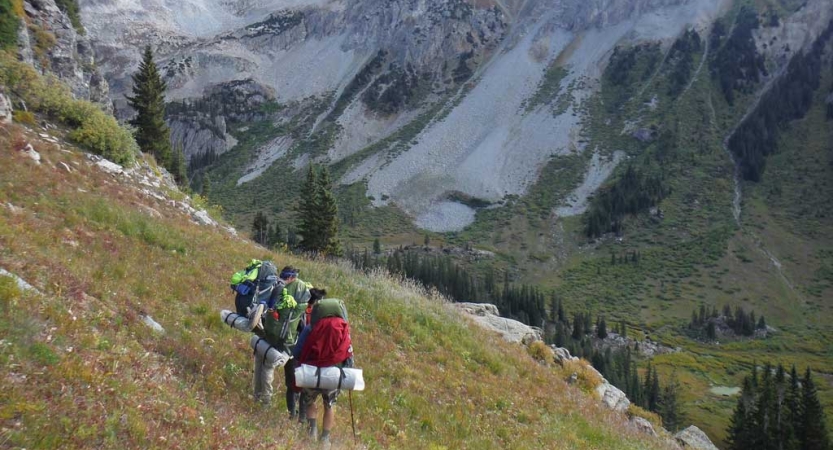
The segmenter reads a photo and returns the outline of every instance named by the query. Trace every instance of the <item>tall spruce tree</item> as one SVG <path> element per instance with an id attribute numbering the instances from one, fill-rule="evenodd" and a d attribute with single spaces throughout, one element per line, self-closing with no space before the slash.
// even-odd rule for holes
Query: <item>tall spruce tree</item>
<path id="1" fill-rule="evenodd" d="M 129 104 L 138 114 L 130 123 L 136 127 L 135 138 L 138 145 L 143 152 L 153 155 L 159 164 L 166 168 L 170 169 L 172 164 L 172 151 L 170 141 L 170 131 L 165 121 L 165 92 L 167 85 L 162 79 L 153 58 L 153 52 L 149 45 L 144 48 L 143 59 L 139 66 L 139 71 L 132 76 L 133 83 L 132 96 L 126 96 Z"/>
<path id="2" fill-rule="evenodd" d="M 338 217 L 338 208 L 336 198 L 332 191 L 332 183 L 328 168 L 323 166 L 318 181 L 318 187 L 317 191 L 318 197 L 317 204 L 319 208 L 318 212 L 320 222 L 321 244 L 320 250 L 329 256 L 342 256 L 343 250 L 338 235 L 339 222 Z"/>
<path id="3" fill-rule="evenodd" d="M 173 148 L 169 170 L 174 177 L 176 183 L 180 186 L 188 186 L 187 164 L 183 149 L 180 143 Z"/>
<path id="4" fill-rule="evenodd" d="M 808 366 L 802 381 L 800 414 L 802 426 L 798 434 L 801 450 L 830 450 L 830 443 L 826 428 L 824 412 L 820 403 L 815 385 L 811 377 L 811 372 Z"/>
<path id="5" fill-rule="evenodd" d="M 318 188 L 319 190 L 318 178 L 314 165 L 309 165 L 307 176 L 301 189 L 300 198 L 296 210 L 299 217 L 299 231 L 301 235 L 301 239 L 299 246 L 306 251 L 318 251 L 322 248 L 321 233 L 321 222 L 318 215 L 319 207 L 318 203 L 319 197 Z"/>
<path id="6" fill-rule="evenodd" d="M 270 233 L 268 220 L 262 211 L 258 211 L 253 219 L 252 232 L 252 239 L 259 244 L 266 246 L 268 244 Z"/>

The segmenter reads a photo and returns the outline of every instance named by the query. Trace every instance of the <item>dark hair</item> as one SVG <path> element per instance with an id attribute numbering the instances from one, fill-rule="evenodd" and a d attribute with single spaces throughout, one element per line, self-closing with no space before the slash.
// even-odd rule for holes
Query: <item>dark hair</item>
<path id="1" fill-rule="evenodd" d="M 291 277 L 297 277 L 300 271 L 296 268 L 293 266 L 289 265 L 284 267 L 281 271 L 280 276 L 281 279 L 287 279 Z"/>
<path id="2" fill-rule="evenodd" d="M 311 288 L 310 291 L 311 297 L 307 304 L 311 304 L 317 301 L 324 298 L 327 294 L 327 293 L 326 289 Z"/>

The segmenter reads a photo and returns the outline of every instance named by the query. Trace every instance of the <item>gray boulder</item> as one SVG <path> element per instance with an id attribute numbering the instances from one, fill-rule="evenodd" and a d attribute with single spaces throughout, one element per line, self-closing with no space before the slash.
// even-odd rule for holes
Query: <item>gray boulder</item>
<path id="1" fill-rule="evenodd" d="M 528 345 L 536 341 L 542 340 L 543 334 L 543 330 L 537 327 L 531 327 L 515 320 L 504 318 L 499 316 L 499 312 L 496 306 L 491 304 L 465 303 L 454 303 L 454 306 L 484 328 L 498 332 L 508 342 L 523 343 L 521 344 Z"/>
<path id="2" fill-rule="evenodd" d="M 685 448 L 700 450 L 718 450 L 718 448 L 713 444 L 705 433 L 694 425 L 692 425 L 676 434 L 674 438 Z"/>

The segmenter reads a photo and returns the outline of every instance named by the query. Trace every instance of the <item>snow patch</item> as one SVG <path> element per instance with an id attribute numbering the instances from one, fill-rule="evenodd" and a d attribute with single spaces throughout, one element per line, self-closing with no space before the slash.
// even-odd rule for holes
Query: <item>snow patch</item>
<path id="1" fill-rule="evenodd" d="M 594 152 L 591 159 L 590 166 L 581 185 L 573 191 L 567 199 L 569 204 L 555 209 L 555 213 L 560 217 L 567 217 L 581 214 L 587 209 L 589 196 L 597 190 L 601 185 L 610 175 L 618 164 L 626 157 L 625 153 L 621 151 L 616 151 L 610 159 L 603 160 L 598 152 Z"/>

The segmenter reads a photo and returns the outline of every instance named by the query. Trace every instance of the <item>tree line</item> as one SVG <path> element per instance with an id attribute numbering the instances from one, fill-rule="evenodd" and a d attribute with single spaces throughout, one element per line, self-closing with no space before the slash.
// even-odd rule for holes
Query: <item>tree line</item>
<path id="1" fill-rule="evenodd" d="M 623 391 L 631 402 L 662 417 L 664 426 L 670 430 L 676 430 L 684 424 L 685 419 L 678 400 L 679 384 L 674 374 L 663 386 L 655 367 L 648 365 L 642 378 L 639 374 L 638 361 L 633 352 L 639 352 L 639 343 L 634 344 L 633 350 L 628 343 L 624 348 L 609 347 L 601 349 L 593 343 L 598 339 L 608 338 L 608 325 L 605 317 L 601 315 L 596 317 L 595 326 L 590 312 L 575 312 L 570 319 L 560 299 L 553 293 L 550 303 L 549 321 L 545 335 L 547 343 L 566 348 L 571 354 L 590 361 L 593 366 L 609 383 Z M 627 323 L 622 320 L 613 325 L 613 332 L 626 339 L 627 335 Z"/>
<path id="2" fill-rule="evenodd" d="M 785 75 L 775 82 L 770 91 L 763 95 L 757 108 L 738 128 L 728 141 L 729 148 L 737 158 L 741 173 L 745 180 L 759 181 L 764 170 L 766 156 L 775 152 L 781 130 L 791 121 L 803 118 L 812 106 L 814 92 L 819 88 L 822 62 L 822 55 L 826 43 L 833 33 L 833 20 L 817 39 L 807 53 L 797 52 L 790 62 Z"/>
<path id="3" fill-rule="evenodd" d="M 498 280 L 499 274 L 489 265 L 482 274 L 477 274 L 458 264 L 449 255 L 437 255 L 417 250 L 400 247 L 388 252 L 382 252 L 381 245 L 377 238 L 374 242 L 372 254 L 368 249 L 360 250 L 349 248 L 344 255 L 358 268 L 367 271 L 383 269 L 391 274 L 414 280 L 445 295 L 455 302 L 491 303 L 497 307 L 501 316 L 519 321 L 528 325 L 541 327 L 546 319 L 545 295 L 539 288 L 527 285 L 516 285 L 511 283 L 508 272 L 503 273 L 502 282 Z"/>
<path id="4" fill-rule="evenodd" d="M 701 305 L 699 309 L 699 314 L 697 309 L 692 311 L 692 317 L 688 325 L 689 330 L 701 336 L 705 336 L 709 340 L 715 340 L 717 337 L 717 327 L 719 323 L 723 323 L 734 332 L 737 336 L 753 336 L 757 330 L 766 330 L 767 328 L 765 317 L 762 314 L 756 321 L 756 318 L 754 310 L 747 313 L 742 306 L 737 306 L 733 312 L 731 307 L 728 304 L 723 307 L 722 315 L 718 313 L 716 306 L 709 312 L 705 305 Z"/>
<path id="5" fill-rule="evenodd" d="M 586 237 L 595 238 L 609 232 L 618 233 L 622 230 L 624 217 L 629 214 L 636 214 L 658 204 L 667 194 L 660 174 L 648 173 L 644 168 L 638 168 L 633 164 L 629 164 L 623 174 L 610 184 L 602 187 L 592 200 L 590 206 L 584 216 Z"/>
<path id="6" fill-rule="evenodd" d="M 788 376 L 782 364 L 775 369 L 767 363 L 759 376 L 757 366 L 753 364 L 751 374 L 744 379 L 741 393 L 730 421 L 727 440 L 730 450 L 829 450 L 831 446 L 826 427 L 825 414 L 818 398 L 817 392 L 809 366 L 800 380 L 794 364 Z"/>

